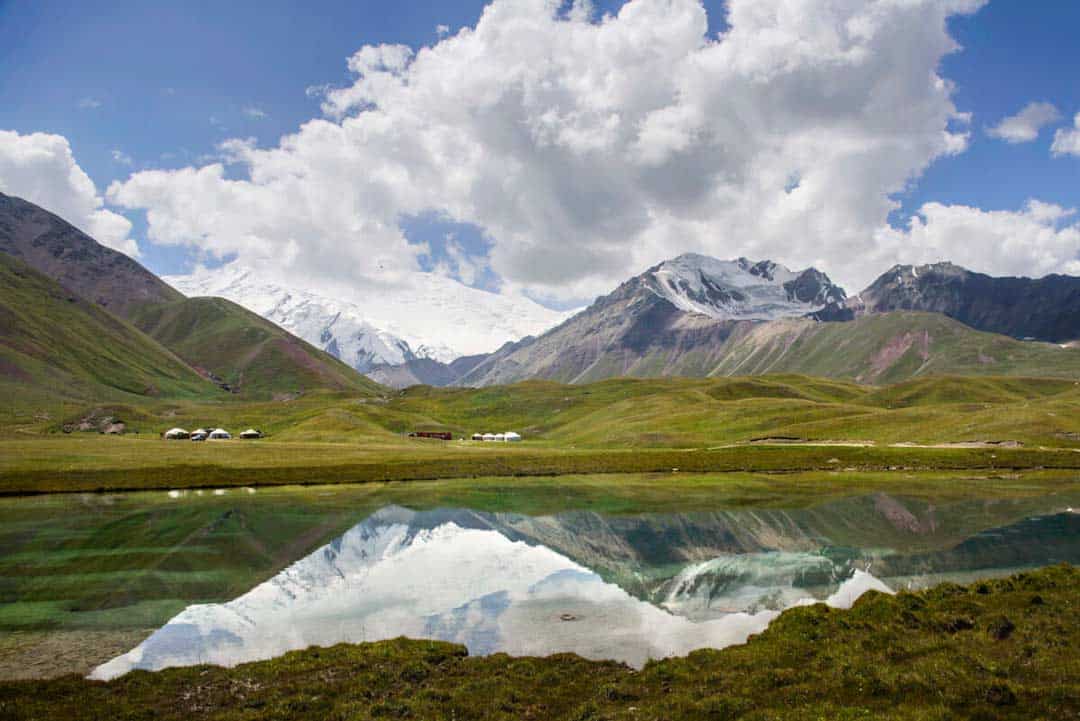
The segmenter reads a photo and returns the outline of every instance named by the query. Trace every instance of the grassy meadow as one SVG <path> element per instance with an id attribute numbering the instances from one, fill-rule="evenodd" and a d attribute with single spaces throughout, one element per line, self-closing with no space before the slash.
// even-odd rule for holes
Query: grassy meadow
<path id="1" fill-rule="evenodd" d="M 0 412 L 0 493 L 432 479 L 458 477 L 685 471 L 692 472 L 913 469 L 1080 468 L 1080 385 L 1071 380 L 1008 378 L 930 378 L 887 386 L 870 386 L 798 376 L 766 376 L 752 378 L 612 380 L 581 386 L 538 381 L 485 389 L 442 389 L 420 387 L 365 396 L 319 393 L 275 401 L 136 401 L 87 404 L 21 393 Z M 202 444 L 160 441 L 160 432 L 172 427 L 225 427 L 236 433 L 251 425 L 267 433 L 265 440 Z M 406 438 L 412 430 L 446 430 L 463 439 L 478 431 L 516 430 L 526 437 L 519 445 Z M 128 432 L 120 438 L 62 430 L 83 420 L 103 417 L 123 419 Z"/>

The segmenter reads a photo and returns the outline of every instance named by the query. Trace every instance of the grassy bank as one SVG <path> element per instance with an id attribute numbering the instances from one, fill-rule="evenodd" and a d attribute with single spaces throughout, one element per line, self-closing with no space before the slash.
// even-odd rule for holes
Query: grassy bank
<path id="1" fill-rule="evenodd" d="M 1040 468 L 1073 471 L 1080 469 L 1080 453 L 1070 449 L 1022 448 L 915 447 L 765 444 L 693 449 L 637 448 L 579 449 L 540 444 L 505 445 L 418 440 L 352 444 L 265 441 L 198 444 L 94 435 L 75 435 L 23 440 L 0 440 L 0 494 L 168 489 L 425 480 L 493 476 L 555 476 L 573 474 L 782 472 L 809 471 L 894 471 L 961 470 L 992 472 Z"/>
<path id="2" fill-rule="evenodd" d="M 787 611 L 762 634 L 739 646 L 651 663 L 638 673 L 621 665 L 562 655 L 546 658 L 468 657 L 462 647 L 442 643 L 401 640 L 294 652 L 277 659 L 226 669 L 204 666 L 151 673 L 137 672 L 105 684 L 69 677 L 49 681 L 0 683 L 0 716 L 13 721 L 56 719 L 351 719 L 396 718 L 449 719 L 737 719 L 760 721 L 767 719 L 1074 719 L 1080 712 L 1080 661 L 1073 650 L 1080 641 L 1080 627 L 1074 621 L 1080 596 L 1080 572 L 1070 567 L 1056 567 L 965 587 L 948 584 L 921 593 L 867 594 L 849 611 L 832 611 L 821 605 Z"/>

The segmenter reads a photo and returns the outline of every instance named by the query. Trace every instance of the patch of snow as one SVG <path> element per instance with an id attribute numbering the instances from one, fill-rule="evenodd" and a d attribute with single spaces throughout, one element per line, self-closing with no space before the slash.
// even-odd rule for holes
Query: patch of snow
<path id="1" fill-rule="evenodd" d="M 785 285 L 798 280 L 803 274 L 810 271 L 794 272 L 784 266 L 768 261 L 754 263 L 744 258 L 733 260 L 721 260 L 697 254 L 686 254 L 661 264 L 647 275 L 647 283 L 653 292 L 669 301 L 681 310 L 701 314 L 720 319 L 743 320 L 772 320 L 780 318 L 801 316 L 823 309 L 829 300 L 824 299 L 820 302 L 803 302 L 794 297 Z M 842 301 L 842 291 L 836 287 L 835 292 Z"/>

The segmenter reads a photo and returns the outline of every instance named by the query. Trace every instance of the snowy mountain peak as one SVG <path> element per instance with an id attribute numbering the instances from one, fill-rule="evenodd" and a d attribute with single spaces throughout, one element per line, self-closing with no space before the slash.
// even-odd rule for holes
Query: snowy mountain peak
<path id="1" fill-rule="evenodd" d="M 650 290 L 682 310 L 721 319 L 744 320 L 768 320 L 782 317 L 801 316 L 818 311 L 831 303 L 841 303 L 846 298 L 843 289 L 833 284 L 826 275 L 813 268 L 795 272 L 771 260 L 753 261 L 743 257 L 725 261 L 698 254 L 684 254 L 656 266 L 644 274 L 643 281 Z"/>
<path id="2" fill-rule="evenodd" d="M 250 309 L 365 373 L 381 364 L 395 365 L 425 357 L 447 363 L 461 356 L 491 352 L 507 342 L 540 333 L 560 323 L 570 314 L 552 311 L 523 296 L 496 294 L 472 288 L 438 274 L 417 272 L 395 288 L 327 290 L 313 288 L 269 276 L 232 262 L 215 270 L 201 269 L 188 276 L 168 276 L 165 281 L 188 296 L 222 296 Z"/>

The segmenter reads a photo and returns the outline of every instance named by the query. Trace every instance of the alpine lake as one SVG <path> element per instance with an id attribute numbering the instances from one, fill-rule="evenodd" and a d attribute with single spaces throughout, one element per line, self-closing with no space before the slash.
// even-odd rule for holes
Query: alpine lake
<path id="1" fill-rule="evenodd" d="M 1035 471 L 1021 474 L 654 474 L 472 479 L 425 482 L 46 495 L 0 499 L 0 679 L 31 678 L 73 673 L 108 680 L 130 671 L 207 663 L 230 666 L 310 647 L 404 637 L 459 642 L 473 655 L 544 656 L 565 651 L 640 667 L 649 660 L 742 643 L 789 607 L 820 602 L 845 609 L 864 591 L 894 592 L 947 582 L 966 583 L 1053 564 L 1080 562 L 1080 479 L 1067 472 Z"/>

